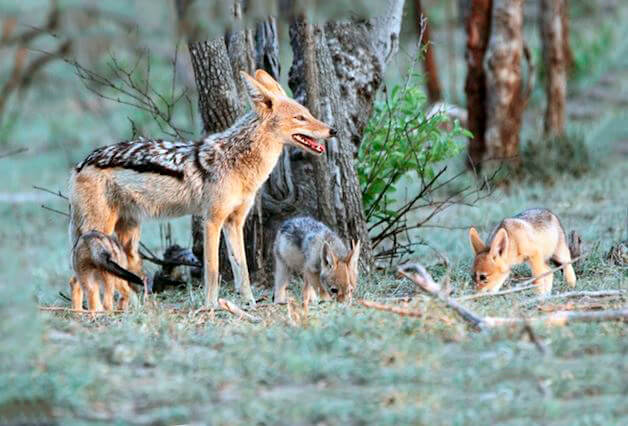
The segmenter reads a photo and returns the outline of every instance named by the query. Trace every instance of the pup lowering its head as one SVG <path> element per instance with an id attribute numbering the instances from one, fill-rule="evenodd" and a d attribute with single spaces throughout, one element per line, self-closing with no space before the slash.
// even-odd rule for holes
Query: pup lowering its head
<path id="1" fill-rule="evenodd" d="M 566 241 L 564 230 L 558 218 L 553 213 L 546 209 L 529 209 L 511 218 L 504 219 L 492 232 L 486 244 L 481 239 L 476 229 L 472 227 L 469 231 L 469 235 L 472 249 L 475 255 L 472 271 L 472 276 L 477 292 L 497 292 L 508 277 L 512 266 L 522 263 L 528 263 L 535 277 L 551 271 L 546 261 L 551 260 L 561 265 L 571 261 L 571 256 Z M 537 292 L 542 295 L 551 293 L 553 278 L 553 274 L 548 274 L 534 281 Z M 571 287 L 575 287 L 576 279 L 572 264 L 564 266 L 563 273 L 566 281 Z"/>

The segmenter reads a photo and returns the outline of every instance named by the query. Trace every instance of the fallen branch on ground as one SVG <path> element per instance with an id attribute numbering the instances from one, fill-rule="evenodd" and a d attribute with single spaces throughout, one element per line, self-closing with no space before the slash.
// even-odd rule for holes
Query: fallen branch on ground
<path id="1" fill-rule="evenodd" d="M 591 297 L 595 298 L 599 297 L 618 296 L 625 296 L 628 294 L 628 290 L 617 290 L 588 291 L 578 291 L 561 293 L 553 295 L 537 297 L 529 299 L 521 304 L 525 306 L 554 299 L 570 298 L 585 297 Z"/>
<path id="2" fill-rule="evenodd" d="M 577 312 L 559 311 L 545 316 L 529 318 L 495 317 L 482 317 L 476 313 L 462 306 L 452 299 L 444 295 L 441 291 L 440 285 L 434 282 L 432 278 L 422 265 L 418 264 L 410 264 L 399 267 L 399 273 L 412 281 L 431 296 L 441 301 L 454 310 L 466 321 L 481 330 L 503 326 L 512 325 L 528 324 L 533 325 L 565 325 L 572 322 L 628 321 L 628 308 L 617 310 L 610 310 L 595 312 Z"/>
<path id="3" fill-rule="evenodd" d="M 562 326 L 574 322 L 595 322 L 618 321 L 628 321 L 628 309 L 598 311 L 596 312 L 586 312 L 558 311 L 554 313 L 540 317 L 528 318 L 492 317 L 484 317 L 485 324 L 489 327 L 497 327 L 501 326 L 522 324 L 541 325 L 551 326 L 549 325 Z"/>
<path id="4" fill-rule="evenodd" d="M 365 300 L 360 300 L 358 303 L 368 308 L 388 312 L 394 313 L 401 316 L 418 318 L 422 316 L 421 312 L 416 310 L 412 310 L 396 306 L 378 303 L 373 301 Z"/>
<path id="5" fill-rule="evenodd" d="M 253 323 L 257 323 L 261 322 L 261 318 L 250 314 L 246 312 L 233 303 L 226 299 L 219 299 L 218 302 L 221 308 L 226 311 L 240 318 L 240 319 L 244 318 Z"/>
<path id="6" fill-rule="evenodd" d="M 481 330 L 485 329 L 485 324 L 484 319 L 472 311 L 459 304 L 456 300 L 445 295 L 441 290 L 441 286 L 433 281 L 431 276 L 421 264 L 410 264 L 399 267 L 399 273 L 414 282 L 420 288 L 426 292 L 431 296 L 443 302 L 457 313 L 466 321 L 470 323 L 475 327 Z"/>

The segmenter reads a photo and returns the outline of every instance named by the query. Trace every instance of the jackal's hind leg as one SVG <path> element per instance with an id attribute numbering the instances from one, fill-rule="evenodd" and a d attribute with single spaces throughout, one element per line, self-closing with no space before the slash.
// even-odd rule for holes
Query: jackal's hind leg
<path id="1" fill-rule="evenodd" d="M 274 304 L 283 304 L 287 303 L 286 289 L 289 283 L 290 277 L 290 272 L 282 260 L 275 258 L 274 289 Z"/>
<path id="2" fill-rule="evenodd" d="M 562 265 L 572 260 L 569 248 L 563 236 L 560 240 L 552 259 Z M 575 287 L 576 283 L 576 276 L 572 264 L 568 264 L 563 269 L 563 275 L 565 280 L 570 287 Z"/>

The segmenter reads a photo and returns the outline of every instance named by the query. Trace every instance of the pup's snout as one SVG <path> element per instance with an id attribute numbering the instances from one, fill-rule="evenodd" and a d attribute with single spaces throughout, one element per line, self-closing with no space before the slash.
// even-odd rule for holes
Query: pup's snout
<path id="1" fill-rule="evenodd" d="M 330 290 L 331 293 L 333 294 L 337 294 L 339 293 L 338 288 L 332 287 Z"/>
<path id="2" fill-rule="evenodd" d="M 336 136 L 337 132 L 335 128 L 331 128 L 330 127 L 329 132 L 330 137 L 332 137 Z"/>

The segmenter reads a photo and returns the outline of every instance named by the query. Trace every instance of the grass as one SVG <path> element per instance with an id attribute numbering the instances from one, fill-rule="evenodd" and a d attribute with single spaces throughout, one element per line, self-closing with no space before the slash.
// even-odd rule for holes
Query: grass
<path id="1" fill-rule="evenodd" d="M 410 319 L 353 305 L 322 304 L 312 307 L 306 323 L 296 318 L 297 308 L 269 306 L 258 308 L 261 324 L 249 324 L 225 313 L 178 313 L 166 308 L 172 303 L 195 309 L 203 298 L 200 290 L 159 295 L 157 307 L 139 304 L 124 314 L 80 318 L 67 313 L 38 312 L 37 304 L 64 306 L 57 293 L 66 290 L 69 273 L 66 218 L 40 208 L 42 203 L 64 211 L 64 201 L 32 189 L 34 184 L 64 191 L 70 167 L 92 148 L 128 136 L 127 110 L 117 105 L 99 105 L 99 115 L 82 114 L 69 81 L 50 97 L 27 96 L 17 124 L 3 135 L 3 150 L 26 145 L 30 151 L 1 161 L 0 179 L 3 183 L 0 206 L 0 382 L 0 423 L 42 423 L 52 418 L 60 424 L 174 424 L 183 423 L 242 424 L 628 424 L 628 331 L 624 323 L 575 324 L 564 327 L 537 327 L 534 332 L 548 350 L 542 355 L 517 326 L 479 334 L 432 299 L 417 294 L 408 306 L 424 313 L 420 319 Z M 628 164 L 618 147 L 628 139 L 627 110 L 599 101 L 600 114 L 593 122 L 571 122 L 569 131 L 581 131 L 590 154 L 596 157 L 596 167 L 578 179 L 556 172 L 552 187 L 530 182 L 500 190 L 474 207 L 456 206 L 438 216 L 435 223 L 452 229 L 424 228 L 416 234 L 448 258 L 454 296 L 472 293 L 468 280 L 471 257 L 466 230 L 455 228 L 474 224 L 485 236 L 496 222 L 527 207 L 545 205 L 558 213 L 567 229 L 576 229 L 583 237 L 588 257 L 577 265 L 578 290 L 628 288 L 627 267 L 610 263 L 605 256 L 611 245 L 628 238 L 628 197 L 625 186 Z M 543 315 L 536 307 L 522 303 L 533 294 L 525 293 L 469 301 L 465 304 L 485 316 Z M 380 301 L 415 294 L 414 285 L 389 275 L 362 275 L 357 297 Z M 432 249 L 422 248 L 415 255 L 438 280 L 448 272 Z M 623 93 L 627 55 L 616 54 L 618 62 L 608 65 L 617 72 L 616 93 Z M 150 223 L 143 228 L 143 239 L 152 249 L 161 247 L 158 224 Z M 177 243 L 189 246 L 188 218 L 173 221 Z M 625 300 L 609 299 L 600 302 L 609 309 L 625 306 Z M 230 284 L 223 284 L 222 296 L 238 302 Z M 559 274 L 555 274 L 555 292 L 569 291 Z M 528 268 L 517 268 L 514 280 L 530 276 Z M 256 287 L 256 296 L 270 298 L 270 290 Z M 301 299 L 295 283 L 292 298 Z"/>

